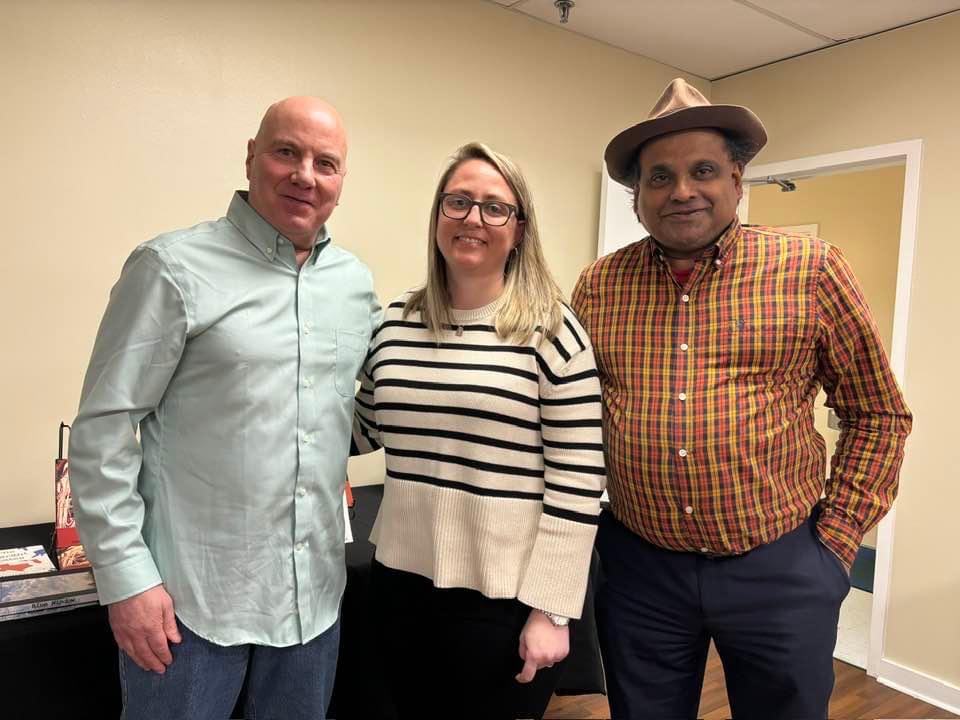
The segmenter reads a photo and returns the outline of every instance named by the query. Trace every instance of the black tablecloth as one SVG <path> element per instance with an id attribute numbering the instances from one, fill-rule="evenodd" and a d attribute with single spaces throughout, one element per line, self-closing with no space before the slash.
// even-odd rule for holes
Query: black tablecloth
<path id="1" fill-rule="evenodd" d="M 37 720 L 57 717 L 106 719 L 120 717 L 120 701 L 117 652 L 107 620 L 106 608 L 95 606 L 32 618 L 0 622 L 0 716 L 6 720 Z M 389 663 L 403 660 L 382 658 L 372 638 L 368 590 L 373 546 L 367 541 L 382 495 L 382 486 L 355 488 L 356 505 L 351 515 L 355 541 L 346 548 L 348 579 L 342 607 L 341 646 L 330 716 L 340 719 L 391 720 L 394 716 L 382 679 L 389 670 Z M 557 694 L 579 694 L 603 692 L 603 682 L 594 622 L 592 592 L 588 592 L 583 620 L 573 625 L 571 652 L 558 678 Z M 0 548 L 43 544 L 49 546 L 52 523 L 0 529 Z M 591 574 L 597 572 L 595 556 Z"/>

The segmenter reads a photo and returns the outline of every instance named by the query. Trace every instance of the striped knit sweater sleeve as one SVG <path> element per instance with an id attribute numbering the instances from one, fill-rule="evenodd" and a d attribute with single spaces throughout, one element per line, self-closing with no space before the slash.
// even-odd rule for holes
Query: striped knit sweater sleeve
<path id="1" fill-rule="evenodd" d="M 384 496 L 372 536 L 378 561 L 390 567 L 423 575 L 440 587 L 468 587 L 493 598 L 515 598 L 532 607 L 573 618 L 581 615 L 602 490 L 605 484 L 601 438 L 599 383 L 589 339 L 572 312 L 564 307 L 564 325 L 555 339 L 546 338 L 539 330 L 525 345 L 499 339 L 493 326 L 497 304 L 471 311 L 454 311 L 455 327 L 443 329 L 439 343 L 416 313 L 402 318 L 403 297 L 388 307 L 384 322 L 372 341 L 357 399 L 353 441 L 355 453 L 384 448 L 386 465 Z"/>
<path id="2" fill-rule="evenodd" d="M 544 500 L 534 547 L 517 598 L 531 607 L 571 617 L 580 617 L 600 507 L 599 503 L 606 481 L 603 458 L 600 386 L 593 353 L 588 336 L 571 310 L 564 306 L 564 326 L 555 339 L 544 338 L 538 349 L 540 418 L 544 473 Z M 575 596 L 562 601 L 556 591 L 557 587 L 575 589 Z M 570 605 L 576 598 L 581 602 L 572 614 Z"/>
<path id="3" fill-rule="evenodd" d="M 374 400 L 374 385 L 371 360 L 380 330 L 378 327 L 371 338 L 371 348 L 361 370 L 360 385 L 355 397 L 353 428 L 350 455 L 354 456 L 368 453 L 381 449 L 382 443 L 376 423 Z"/>

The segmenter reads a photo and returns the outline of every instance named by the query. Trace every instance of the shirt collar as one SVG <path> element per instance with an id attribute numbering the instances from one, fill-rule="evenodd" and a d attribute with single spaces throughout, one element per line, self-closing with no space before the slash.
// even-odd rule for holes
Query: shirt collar
<path id="1" fill-rule="evenodd" d="M 743 234 L 742 227 L 739 218 L 735 217 L 731 223 L 718 240 L 713 247 L 716 248 L 715 253 L 715 258 L 721 260 L 728 257 Z"/>
<path id="2" fill-rule="evenodd" d="M 262 255 L 270 262 L 277 256 L 280 244 L 286 244 L 292 247 L 292 243 L 269 223 L 254 209 L 249 204 L 247 191 L 237 190 L 234 195 L 228 209 L 227 218 Z M 324 225 L 319 231 L 311 256 L 307 263 L 315 263 L 320 253 L 331 240 Z"/>
<path id="3" fill-rule="evenodd" d="M 732 251 L 734 247 L 743 234 L 742 228 L 739 218 L 735 217 L 731 223 L 715 242 L 706 248 L 701 256 L 711 260 L 718 268 Z M 663 254 L 656 241 L 651 234 L 649 245 L 651 257 L 664 264 L 667 259 Z"/>

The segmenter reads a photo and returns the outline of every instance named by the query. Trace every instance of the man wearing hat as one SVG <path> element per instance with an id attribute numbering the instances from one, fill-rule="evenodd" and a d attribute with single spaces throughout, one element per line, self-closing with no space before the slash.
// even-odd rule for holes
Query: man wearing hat
<path id="1" fill-rule="evenodd" d="M 605 160 L 610 176 L 634 192 L 634 210 L 649 236 L 595 262 L 582 273 L 573 296 L 573 305 L 593 341 L 602 385 L 611 510 L 602 513 L 597 541 L 604 577 L 597 599 L 597 616 L 613 718 L 696 718 L 710 639 L 723 662 L 734 718 L 826 718 L 833 684 L 832 658 L 840 605 L 849 590 L 849 571 L 864 533 L 884 515 L 895 497 L 904 444 L 913 420 L 893 376 L 863 293 L 839 249 L 821 240 L 739 223 L 736 213 L 744 167 L 767 142 L 763 124 L 747 107 L 712 105 L 695 89 L 679 78 L 668 86 L 648 119 L 620 133 L 607 145 Z M 814 401 L 822 387 L 843 425 L 828 477 L 824 439 L 814 429 Z"/>

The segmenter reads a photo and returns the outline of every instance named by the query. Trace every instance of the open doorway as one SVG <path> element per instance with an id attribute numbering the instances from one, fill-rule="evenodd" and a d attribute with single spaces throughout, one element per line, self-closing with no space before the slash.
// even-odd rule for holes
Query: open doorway
<path id="1" fill-rule="evenodd" d="M 906 353 L 906 336 L 916 225 L 922 141 L 916 140 L 764 165 L 747 166 L 743 201 L 738 211 L 743 222 L 787 227 L 817 235 L 841 248 L 858 276 L 878 324 L 895 375 L 903 387 Z M 864 540 L 852 578 L 854 586 L 842 609 L 836 656 L 884 680 L 883 644 L 895 521 L 895 507 Z M 821 397 L 818 403 L 816 421 L 832 455 L 838 429 Z"/>
<path id="2" fill-rule="evenodd" d="M 889 356 L 892 339 L 905 164 L 901 158 L 890 165 L 819 174 L 802 178 L 764 180 L 751 186 L 748 222 L 823 238 L 841 249 L 858 277 L 877 324 L 885 350 Z M 865 536 L 851 571 L 851 590 L 841 609 L 835 658 L 865 669 L 867 665 L 874 582 L 877 531 L 874 527 Z M 827 443 L 828 458 L 833 456 L 839 434 L 839 421 L 834 412 L 825 405 L 826 395 L 821 391 L 816 404 L 815 426 Z"/>

